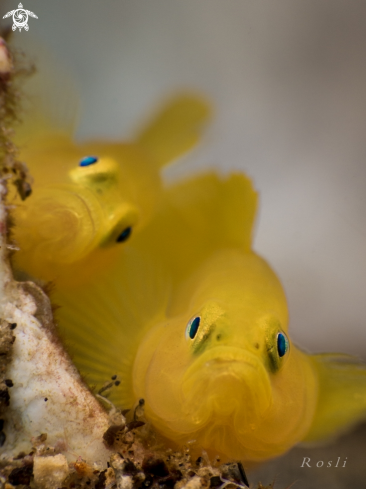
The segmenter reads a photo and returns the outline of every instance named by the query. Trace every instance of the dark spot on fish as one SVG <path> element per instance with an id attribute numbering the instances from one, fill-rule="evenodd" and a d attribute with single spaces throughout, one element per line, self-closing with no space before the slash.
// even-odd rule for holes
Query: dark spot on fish
<path id="1" fill-rule="evenodd" d="M 221 339 L 221 334 L 217 334 L 216 339 L 218 341 L 222 340 Z"/>
<path id="2" fill-rule="evenodd" d="M 119 386 L 121 382 L 118 380 L 117 380 L 114 382 L 115 386 Z"/>
<path id="3" fill-rule="evenodd" d="M 254 346 L 256 349 L 259 349 L 260 347 L 259 343 L 255 343 Z"/>
<path id="4" fill-rule="evenodd" d="M 117 379 L 117 375 L 113 375 L 111 378 L 111 380 L 116 380 Z"/>

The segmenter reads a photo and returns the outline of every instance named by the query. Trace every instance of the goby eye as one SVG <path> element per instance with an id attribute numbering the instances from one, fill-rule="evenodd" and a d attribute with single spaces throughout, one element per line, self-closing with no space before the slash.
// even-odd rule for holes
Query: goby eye
<path id="1" fill-rule="evenodd" d="M 132 229 L 131 227 L 127 227 L 127 228 L 123 230 L 117 238 L 116 241 L 118 243 L 126 241 L 129 237 L 131 235 Z"/>
<path id="2" fill-rule="evenodd" d="M 98 158 L 94 156 L 87 156 L 83 158 L 82 158 L 79 163 L 79 166 L 84 167 L 94 164 L 98 161 Z"/>
<path id="3" fill-rule="evenodd" d="M 278 333 L 277 338 L 277 349 L 279 357 L 282 357 L 286 354 L 289 349 L 289 343 L 287 338 L 285 334 L 282 333 Z"/>
<path id="4" fill-rule="evenodd" d="M 201 318 L 198 316 L 196 316 L 188 322 L 186 329 L 186 338 L 194 339 L 196 335 L 199 328 Z"/>

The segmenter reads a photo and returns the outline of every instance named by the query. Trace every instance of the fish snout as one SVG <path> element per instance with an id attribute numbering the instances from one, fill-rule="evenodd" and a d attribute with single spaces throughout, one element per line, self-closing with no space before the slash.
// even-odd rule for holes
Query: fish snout
<path id="1" fill-rule="evenodd" d="M 237 348 L 217 347 L 207 352 L 194 362 L 185 374 L 182 385 L 183 405 L 183 410 L 192 417 L 196 424 L 201 424 L 207 422 L 209 418 L 217 420 L 227 418 L 236 419 L 235 424 L 239 424 L 244 431 L 257 424 L 272 404 L 272 390 L 269 375 L 259 358 L 248 352 Z"/>

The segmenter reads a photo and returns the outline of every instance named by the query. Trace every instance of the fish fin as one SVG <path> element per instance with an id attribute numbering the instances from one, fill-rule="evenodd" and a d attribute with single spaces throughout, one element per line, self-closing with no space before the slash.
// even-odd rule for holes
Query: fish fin
<path id="1" fill-rule="evenodd" d="M 132 390 L 132 368 L 135 355 L 142 337 L 152 321 L 164 315 L 170 291 L 170 281 L 158 262 L 126 246 L 124 253 L 115 260 L 114 266 L 95 276 L 86 284 L 59 289 L 56 282 L 52 297 L 53 303 L 61 305 L 56 313 L 60 333 L 75 364 L 89 385 L 94 385 L 98 389 L 115 374 L 122 383 L 111 391 L 109 398 L 119 406 L 130 408 L 134 400 Z"/>
<path id="2" fill-rule="evenodd" d="M 251 247 L 252 231 L 257 205 L 257 194 L 253 188 L 250 179 L 243 175 L 235 173 L 227 177 L 221 177 L 211 171 L 205 174 L 192 177 L 183 182 L 175 184 L 165 191 L 163 204 L 152 222 L 146 227 L 135 240 L 135 245 L 148 252 L 152 250 L 155 255 L 167 266 L 175 280 L 179 281 L 185 276 L 193 271 L 212 252 L 224 247 L 239 247 L 244 251 L 249 251 Z"/>
<path id="3" fill-rule="evenodd" d="M 207 102 L 201 97 L 190 94 L 181 94 L 170 100 L 145 128 L 139 134 L 136 139 L 137 144 L 148 152 L 159 167 L 166 165 L 189 150 L 196 145 L 199 140 L 202 126 L 210 117 L 211 110 Z"/>
<path id="4" fill-rule="evenodd" d="M 316 442 L 329 438 L 346 430 L 358 422 L 366 418 L 366 365 L 356 357 L 344 354 L 319 354 L 310 357 L 318 375 L 319 387 L 319 397 L 315 415 L 310 430 L 305 438 L 304 442 Z"/>
<path id="5" fill-rule="evenodd" d="M 242 173 L 233 173 L 226 177 L 222 177 L 212 172 L 193 177 L 172 187 L 168 192 L 172 204 L 188 224 L 196 229 L 196 233 L 204 234 L 215 247 L 224 246 L 236 246 L 248 252 L 251 248 L 253 226 L 257 208 L 257 194 L 250 179 Z"/>

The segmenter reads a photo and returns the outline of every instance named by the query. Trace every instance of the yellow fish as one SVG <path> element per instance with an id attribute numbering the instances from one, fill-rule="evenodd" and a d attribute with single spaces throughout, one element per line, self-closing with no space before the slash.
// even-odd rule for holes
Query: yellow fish
<path id="1" fill-rule="evenodd" d="M 251 462 L 258 462 L 280 455 L 299 442 L 324 440 L 339 433 L 366 416 L 366 366 L 353 357 L 340 354 L 308 355 L 292 343 L 288 331 L 288 311 L 285 295 L 280 282 L 268 264 L 251 249 L 251 239 L 258 198 L 248 178 L 237 173 L 224 180 L 211 173 L 176 185 L 167 191 L 159 212 L 118 258 L 113 268 L 84 286 L 56 292 L 55 300 L 62 305 L 58 312 L 60 325 L 76 364 L 91 384 L 102 385 L 111 375 L 118 374 L 122 383 L 110 396 L 118 406 L 130 407 L 142 397 L 145 401 L 146 416 L 159 433 L 178 445 L 189 443 L 195 452 L 205 449 L 209 454 Z"/>
<path id="2" fill-rule="evenodd" d="M 48 129 L 45 125 L 30 129 L 31 135 L 26 143 L 22 143 L 20 159 L 26 162 L 34 179 L 33 193 L 24 202 L 16 199 L 17 207 L 14 213 L 16 224 L 14 237 L 20 248 L 14 259 L 16 268 L 44 280 L 55 280 L 58 285 L 87 280 L 96 269 L 102 269 L 113 261 L 120 252 L 120 243 L 124 242 L 147 223 L 153 214 L 163 191 L 160 175 L 161 168 L 188 150 L 197 143 L 201 127 L 209 115 L 209 107 L 202 99 L 192 95 L 182 94 L 169 101 L 149 124 L 138 134 L 133 143 L 94 142 L 75 145 L 70 134 Z"/>

